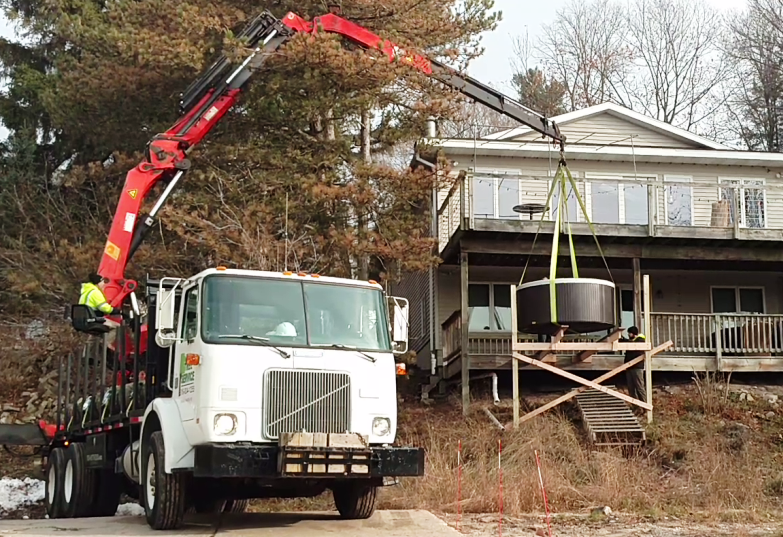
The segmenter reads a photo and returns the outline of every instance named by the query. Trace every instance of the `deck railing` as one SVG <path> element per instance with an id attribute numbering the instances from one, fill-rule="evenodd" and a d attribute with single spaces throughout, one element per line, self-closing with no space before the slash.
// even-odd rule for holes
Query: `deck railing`
<path id="1" fill-rule="evenodd" d="M 439 251 L 443 250 L 453 235 L 462 225 L 469 212 L 466 207 L 467 201 L 467 183 L 461 175 L 451 187 L 446 194 L 444 199 L 439 200 L 439 205 L 437 213 L 438 219 L 438 237 Z"/>
<path id="2" fill-rule="evenodd" d="M 646 334 L 654 345 L 670 340 L 675 344 L 663 354 L 685 356 L 765 356 L 783 354 L 783 315 L 755 314 L 735 314 L 651 313 L 651 327 Z M 470 356 L 511 356 L 511 335 L 507 332 L 477 332 L 469 332 L 468 343 Z M 447 360 L 459 354 L 461 350 L 462 327 L 460 311 L 456 310 L 442 325 L 443 357 Z M 601 335 L 565 336 L 564 341 L 586 341 L 599 340 Z M 537 340 L 535 335 L 519 334 L 519 342 L 532 342 Z"/>
<path id="3" fill-rule="evenodd" d="M 783 352 L 783 315 L 755 314 L 733 314 L 651 313 L 652 326 L 650 333 L 653 342 L 672 340 L 675 345 L 666 352 L 670 354 L 681 354 L 714 355 L 718 353 L 725 355 L 771 355 Z"/>
<path id="4" fill-rule="evenodd" d="M 765 199 L 782 194 L 783 187 L 764 183 L 760 180 L 729 180 L 705 179 L 693 180 L 640 176 L 629 174 L 602 177 L 589 175 L 576 178 L 577 187 L 593 224 L 597 225 L 599 234 L 616 234 L 626 226 L 646 226 L 651 236 L 680 237 L 693 228 L 713 231 L 705 236 L 712 238 L 764 238 L 777 240 L 782 216 L 777 208 L 765 204 Z M 441 252 L 457 230 L 474 228 L 476 220 L 539 221 L 541 214 L 518 214 L 513 211 L 515 205 L 546 205 L 552 178 L 544 176 L 474 172 L 469 170 L 460 174 L 448 190 L 440 194 L 438 204 L 438 238 Z M 569 185 L 566 217 L 577 224 L 585 220 Z M 547 209 L 542 218 L 548 222 L 554 221 L 556 214 Z M 555 200 L 550 200 L 549 207 L 556 207 Z"/>

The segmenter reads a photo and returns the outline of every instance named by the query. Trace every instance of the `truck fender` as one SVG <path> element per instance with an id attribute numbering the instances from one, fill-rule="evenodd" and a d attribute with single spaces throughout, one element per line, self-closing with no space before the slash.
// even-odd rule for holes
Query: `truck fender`
<path id="1" fill-rule="evenodd" d="M 165 473 L 171 473 L 175 469 L 189 469 L 194 467 L 194 449 L 187 437 L 176 401 L 169 399 L 155 399 L 147 408 L 144 415 L 143 426 L 140 448 L 140 453 L 144 453 L 145 445 L 153 432 L 161 430 L 165 447 Z"/>

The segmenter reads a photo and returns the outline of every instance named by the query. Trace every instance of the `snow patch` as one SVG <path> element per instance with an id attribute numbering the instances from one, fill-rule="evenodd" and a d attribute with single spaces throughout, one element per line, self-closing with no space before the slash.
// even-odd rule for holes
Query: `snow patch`
<path id="1" fill-rule="evenodd" d="M 15 511 L 23 507 L 33 505 L 44 500 L 45 496 L 45 486 L 44 481 L 30 478 L 19 479 L 5 478 L 5 477 L 0 480 L 0 512 L 8 512 Z"/>
<path id="2" fill-rule="evenodd" d="M 116 516 L 144 516 L 145 512 L 144 508 L 140 505 L 136 503 L 126 503 L 124 504 L 120 504 L 117 509 Z"/>

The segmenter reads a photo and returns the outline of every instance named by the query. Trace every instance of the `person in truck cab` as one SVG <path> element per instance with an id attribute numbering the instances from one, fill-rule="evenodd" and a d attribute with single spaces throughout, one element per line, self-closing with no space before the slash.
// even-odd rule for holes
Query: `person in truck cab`
<path id="1" fill-rule="evenodd" d="M 106 315 L 119 314 L 120 310 L 111 306 L 108 302 L 103 292 L 106 281 L 95 273 L 90 273 L 86 282 L 82 283 L 80 292 L 79 305 L 86 305 L 94 312 L 96 316 L 102 317 Z"/>

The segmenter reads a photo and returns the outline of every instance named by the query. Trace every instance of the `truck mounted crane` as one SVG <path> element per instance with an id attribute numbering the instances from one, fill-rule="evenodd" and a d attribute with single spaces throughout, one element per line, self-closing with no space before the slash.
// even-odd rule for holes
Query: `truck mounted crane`
<path id="1" fill-rule="evenodd" d="M 74 329 L 92 335 L 82 352 L 61 357 L 55 424 L 0 425 L 0 445 L 38 445 L 44 461 L 48 517 L 59 518 L 113 515 L 122 491 L 140 500 L 152 529 L 179 528 L 186 511 L 210 512 L 241 511 L 250 498 L 307 497 L 331 489 L 338 512 L 345 518 L 367 518 L 373 513 L 377 487 L 395 483 L 399 477 L 424 475 L 424 450 L 396 445 L 397 418 L 396 374 L 402 369 L 393 356 L 407 352 L 408 301 L 386 296 L 378 283 L 300 273 L 210 268 L 188 278 L 170 277 L 146 281 L 146 312 L 136 298 L 137 282 L 126 277 L 126 267 L 158 217 L 158 213 L 191 166 L 188 156 L 235 104 L 246 84 L 268 57 L 298 33 L 334 32 L 365 49 L 379 51 L 391 61 L 404 62 L 480 103 L 510 117 L 563 145 L 566 139 L 552 121 L 491 88 L 439 62 L 409 52 L 333 12 L 308 21 L 291 12 L 280 20 L 267 11 L 252 20 L 240 35 L 251 51 L 240 64 L 221 57 L 180 96 L 181 120 L 148 143 L 143 161 L 128 172 L 97 272 L 110 281 L 104 291 L 109 302 L 123 313 L 109 317 L 111 328 L 87 306 L 71 305 L 71 319 Z M 166 186 L 147 215 L 139 214 L 144 200 L 158 183 Z"/>

